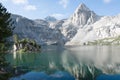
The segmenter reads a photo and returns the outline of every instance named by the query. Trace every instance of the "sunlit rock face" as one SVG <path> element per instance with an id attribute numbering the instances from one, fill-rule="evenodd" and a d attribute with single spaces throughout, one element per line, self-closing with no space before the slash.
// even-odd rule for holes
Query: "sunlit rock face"
<path id="1" fill-rule="evenodd" d="M 100 16 L 98 15 L 87 7 L 84 3 L 80 4 L 73 14 L 67 19 L 61 20 L 57 20 L 53 17 L 48 16 L 47 18 L 43 20 L 41 19 L 31 20 L 21 16 L 15 15 L 10 16 L 12 17 L 15 23 L 16 29 L 15 27 L 14 34 L 18 34 L 21 38 L 25 38 L 27 37 L 33 39 L 37 40 L 35 41 L 41 44 L 55 44 L 64 45 L 62 44 L 69 45 L 82 45 L 86 44 L 90 41 L 92 41 L 100 39 L 108 38 L 112 37 L 116 37 L 120 35 L 120 15 L 112 16 Z"/>
<path id="2" fill-rule="evenodd" d="M 14 32 L 14 34 L 16 34 L 21 38 L 19 39 L 24 38 L 26 38 L 35 39 L 37 43 L 42 44 L 56 44 L 63 45 L 64 43 L 64 39 L 62 38 L 64 38 L 62 33 L 61 33 L 59 29 L 53 29 L 48 26 L 50 26 L 49 22 L 48 22 L 44 20 L 32 20 L 16 15 L 12 15 L 12 17 L 15 22 L 16 29 L 15 27 Z"/>
<path id="3" fill-rule="evenodd" d="M 91 42 L 95 40 L 103 39 L 107 38 L 113 38 L 113 40 L 117 39 L 118 36 L 119 38 L 120 32 L 120 23 L 119 18 L 120 20 L 120 15 L 116 15 L 118 16 L 109 16 L 103 17 L 99 20 L 97 21 L 93 24 L 84 26 L 84 28 L 79 29 L 77 33 L 72 39 L 71 41 L 66 44 L 69 45 L 80 45 L 84 43 L 87 43 L 88 41 L 92 41 Z M 108 39 L 107 43 L 108 42 L 109 42 L 110 39 Z"/>
<path id="4" fill-rule="evenodd" d="M 98 20 L 99 20 L 100 16 L 97 15 L 92 11 L 84 4 L 82 4 L 84 3 L 80 4 L 71 17 L 69 18 L 68 19 L 63 25 L 63 29 L 62 34 L 63 32 L 64 36 L 66 36 L 67 39 L 70 40 L 78 33 L 78 29 L 83 28 L 84 28 L 85 25 L 89 25 L 92 24 Z"/>
<path id="5" fill-rule="evenodd" d="M 80 4 L 73 14 L 69 19 L 70 22 L 75 25 L 79 26 L 83 26 L 87 24 L 91 24 L 95 22 L 96 22 L 96 21 L 98 18 L 98 16 L 92 11 L 84 4 L 82 4 L 84 3 Z"/>

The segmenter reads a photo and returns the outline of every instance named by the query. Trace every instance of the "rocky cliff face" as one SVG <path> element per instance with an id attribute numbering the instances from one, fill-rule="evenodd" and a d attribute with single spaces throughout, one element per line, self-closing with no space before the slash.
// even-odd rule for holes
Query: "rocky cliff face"
<path id="1" fill-rule="evenodd" d="M 52 22 L 58 21 L 57 20 L 57 19 L 51 16 L 47 16 L 45 19 L 45 21 Z"/>
<path id="2" fill-rule="evenodd" d="M 73 14 L 69 19 L 69 21 L 73 24 L 77 26 L 82 26 L 94 23 L 95 22 L 98 20 L 98 15 L 95 14 L 97 13 L 95 13 L 89 9 L 86 5 L 82 3 L 83 4 L 80 4 Z"/>
<path id="3" fill-rule="evenodd" d="M 15 25 L 16 27 L 14 31 L 14 34 L 18 34 L 20 38 L 24 38 L 29 37 L 27 38 L 35 39 L 37 43 L 42 44 L 55 44 L 64 45 L 62 44 L 71 45 L 81 45 L 90 41 L 107 38 L 112 37 L 116 37 L 120 35 L 120 15 L 114 16 L 99 16 L 94 12 L 89 9 L 84 3 L 80 4 L 71 17 L 65 20 L 61 20 L 49 21 L 48 20 L 54 19 L 50 17 L 47 18 L 47 20 L 38 19 L 36 20 L 32 20 L 25 18 L 21 16 L 16 15 L 12 15 L 13 20 L 15 21 Z"/>
<path id="4" fill-rule="evenodd" d="M 108 38 L 119 37 L 120 33 L 120 20 L 119 22 L 120 18 L 120 15 L 116 15 L 118 16 L 107 16 L 103 17 L 94 23 L 89 25 L 84 26 L 84 28 L 81 28 L 79 29 L 77 34 L 73 37 L 71 41 L 67 42 L 66 46 L 67 45 L 80 45 L 85 44 L 89 41 L 93 42 L 92 41 L 101 39 Z M 108 40 L 107 42 L 109 42 Z"/>
<path id="5" fill-rule="evenodd" d="M 16 29 L 15 27 L 14 34 L 16 34 L 21 38 L 19 39 L 24 38 L 26 38 L 35 39 L 37 43 L 42 44 L 40 45 L 45 44 L 57 44 L 62 45 L 64 44 L 63 41 L 64 43 L 63 39 L 63 35 L 59 29 L 53 28 L 55 29 L 50 28 L 50 23 L 44 20 L 32 20 L 16 15 L 12 15 L 12 17 L 15 23 Z"/>
<path id="6" fill-rule="evenodd" d="M 80 4 L 71 17 L 63 24 L 63 28 L 62 32 L 64 35 L 65 37 L 66 35 L 67 40 L 71 40 L 76 34 L 78 31 L 78 29 L 83 28 L 86 26 L 84 25 L 88 25 L 92 24 L 98 20 L 99 20 L 100 16 L 97 15 L 92 11 L 84 4 L 82 4 L 84 3 Z"/>

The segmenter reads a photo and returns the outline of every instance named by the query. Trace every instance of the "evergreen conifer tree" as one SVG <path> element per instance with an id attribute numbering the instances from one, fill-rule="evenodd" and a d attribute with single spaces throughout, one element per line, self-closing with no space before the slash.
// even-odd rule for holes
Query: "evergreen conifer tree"
<path id="1" fill-rule="evenodd" d="M 12 19 L 10 19 L 11 14 L 7 12 L 7 10 L 0 2 L 0 51 L 3 51 L 7 48 L 6 44 L 7 45 L 9 41 L 7 41 L 7 38 L 11 36 L 12 36 L 12 32 L 14 28 L 15 27 L 12 27 L 13 22 Z"/>
<path id="2" fill-rule="evenodd" d="M 0 80 L 8 80 L 8 77 L 9 73 L 6 69 L 8 66 L 8 64 L 5 59 L 5 52 L 8 48 L 8 44 L 9 42 L 7 38 L 11 36 L 12 36 L 13 29 L 12 25 L 13 23 L 11 18 L 10 20 L 11 15 L 4 6 L 0 3 Z"/>

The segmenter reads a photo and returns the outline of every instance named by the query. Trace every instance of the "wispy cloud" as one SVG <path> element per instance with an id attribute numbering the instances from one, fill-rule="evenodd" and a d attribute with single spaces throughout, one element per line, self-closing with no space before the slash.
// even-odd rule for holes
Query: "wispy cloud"
<path id="1" fill-rule="evenodd" d="M 31 5 L 28 0 L 11 0 L 13 4 L 17 5 L 21 5 L 22 4 L 24 10 L 29 11 L 37 10 L 37 7 L 35 5 Z"/>
<path id="2" fill-rule="evenodd" d="M 66 17 L 65 16 L 64 14 L 56 13 L 49 16 L 52 16 L 58 19 L 62 19 Z"/>
<path id="3" fill-rule="evenodd" d="M 29 11 L 33 10 L 37 10 L 36 6 L 32 5 L 26 5 L 25 8 L 25 10 Z"/>
<path id="4" fill-rule="evenodd" d="M 110 3 L 112 1 L 110 0 L 102 0 L 106 3 Z"/>
<path id="5" fill-rule="evenodd" d="M 11 1 L 15 4 L 27 4 L 28 2 L 28 0 L 13 0 Z"/>
<path id="6" fill-rule="evenodd" d="M 70 0 L 60 0 L 59 3 L 61 5 L 65 8 L 67 8 L 69 1 Z"/>

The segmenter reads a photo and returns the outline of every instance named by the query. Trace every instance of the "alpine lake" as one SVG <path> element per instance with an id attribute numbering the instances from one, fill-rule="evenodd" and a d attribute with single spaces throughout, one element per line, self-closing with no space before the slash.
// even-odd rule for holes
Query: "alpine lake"
<path id="1" fill-rule="evenodd" d="M 16 67 L 15 71 L 16 75 L 17 73 L 21 73 L 11 78 L 10 80 L 120 80 L 120 46 L 68 46 L 64 47 L 58 46 L 43 46 L 40 52 L 36 53 L 11 53 L 6 55 L 6 58 L 9 63 L 13 66 Z"/>

